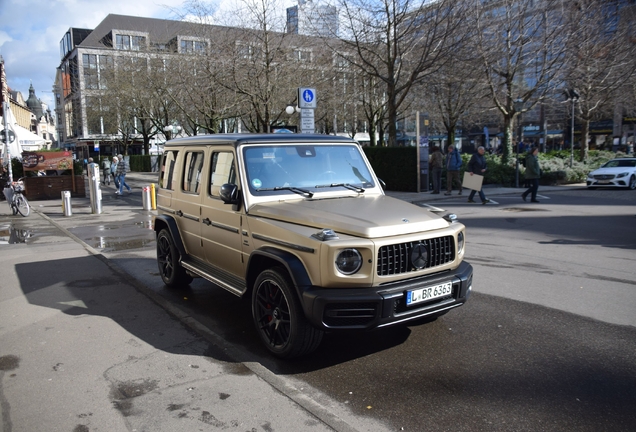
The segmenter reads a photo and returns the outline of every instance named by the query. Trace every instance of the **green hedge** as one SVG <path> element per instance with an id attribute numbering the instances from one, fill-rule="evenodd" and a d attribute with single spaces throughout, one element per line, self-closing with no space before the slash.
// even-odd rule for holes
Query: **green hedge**
<path id="1" fill-rule="evenodd" d="M 362 147 L 365 153 L 378 177 L 386 183 L 386 189 L 392 191 L 417 192 L 417 149 L 413 147 Z M 538 154 L 542 172 L 541 183 L 547 185 L 585 182 L 587 173 L 597 168 L 610 159 L 628 156 L 620 152 L 616 153 L 607 151 L 590 151 L 589 158 L 586 162 L 575 161 L 570 168 L 570 151 L 558 151 Z M 485 154 L 488 166 L 484 180 L 484 184 L 494 184 L 506 187 L 514 187 L 516 174 L 516 161 L 513 157 L 507 164 L 502 164 L 500 155 Z M 523 186 L 525 170 L 523 163 L 526 153 L 518 155 L 520 159 L 519 172 L 519 181 Z M 472 154 L 468 154 L 462 154 L 463 165 L 459 176 L 462 178 Z M 442 186 L 446 186 L 445 169 L 442 176 Z"/>
<path id="2" fill-rule="evenodd" d="M 362 147 L 373 168 L 378 178 L 382 179 L 386 184 L 386 190 L 396 191 L 417 192 L 417 149 L 414 147 Z"/>

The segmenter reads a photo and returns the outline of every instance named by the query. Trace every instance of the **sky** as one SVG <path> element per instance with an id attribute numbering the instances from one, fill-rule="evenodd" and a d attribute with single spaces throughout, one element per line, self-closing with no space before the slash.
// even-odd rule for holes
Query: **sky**
<path id="1" fill-rule="evenodd" d="M 93 29 L 110 13 L 151 18 L 176 19 L 186 3 L 182 0 L 0 0 L 0 53 L 4 60 L 8 85 L 12 90 L 21 92 L 25 100 L 29 97 L 29 88 L 32 83 L 38 98 L 49 105 L 49 109 L 54 110 L 52 87 L 55 79 L 56 69 L 60 63 L 59 42 L 70 27 Z M 293 0 L 284 0 L 282 8 L 295 4 Z M 237 0 L 213 0 L 217 2 L 236 3 Z M 221 3 L 220 8 L 223 9 L 225 3 Z"/>

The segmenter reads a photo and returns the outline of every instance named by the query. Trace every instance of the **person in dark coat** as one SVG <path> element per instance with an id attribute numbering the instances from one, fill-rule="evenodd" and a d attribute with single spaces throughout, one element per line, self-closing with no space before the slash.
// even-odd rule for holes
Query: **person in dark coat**
<path id="1" fill-rule="evenodd" d="M 459 186 L 459 191 L 458 195 L 462 195 L 462 183 L 460 177 L 460 172 L 462 165 L 462 159 L 458 149 L 457 151 L 453 145 L 448 146 L 448 152 L 446 158 L 446 169 L 447 191 L 444 195 L 451 195 L 452 191 L 452 186 L 455 180 Z"/>
<path id="2" fill-rule="evenodd" d="M 434 146 L 431 151 L 429 159 L 429 165 L 432 178 L 433 188 L 432 194 L 439 194 L 441 186 L 441 178 L 443 166 L 443 157 L 438 146 Z"/>
<path id="3" fill-rule="evenodd" d="M 536 198 L 539 185 L 540 173 L 541 175 L 540 165 L 538 159 L 538 148 L 534 146 L 528 154 L 525 159 L 525 179 L 530 183 L 530 187 L 522 194 L 522 198 L 525 202 L 528 194 L 531 194 L 531 202 L 539 202 Z"/>
<path id="4" fill-rule="evenodd" d="M 485 148 L 479 145 L 477 153 L 473 154 L 467 166 L 468 171 L 471 176 L 476 174 L 484 177 L 487 169 L 487 163 L 485 157 L 484 158 Z M 478 192 L 483 204 L 490 202 L 490 201 L 485 195 L 483 191 L 483 182 L 482 187 Z M 472 203 L 476 202 L 473 199 L 477 191 L 472 190 L 468 198 L 468 203 Z"/>

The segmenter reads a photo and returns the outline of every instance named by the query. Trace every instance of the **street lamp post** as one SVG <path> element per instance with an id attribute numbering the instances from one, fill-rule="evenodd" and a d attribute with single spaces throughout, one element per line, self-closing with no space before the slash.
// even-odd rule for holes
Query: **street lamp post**
<path id="1" fill-rule="evenodd" d="M 294 114 L 295 113 L 299 113 L 302 111 L 301 110 L 298 105 L 288 105 L 285 109 L 286 114 L 290 115 L 290 116 Z M 297 132 L 299 130 L 301 125 L 299 124 L 297 128 Z"/>
<path id="2" fill-rule="evenodd" d="M 517 98 L 514 102 L 514 106 L 515 112 L 519 113 L 518 120 L 518 141 L 516 144 L 516 159 L 515 182 L 515 187 L 519 189 L 519 147 L 523 139 L 522 134 L 522 112 L 524 104 L 523 100 L 521 98 Z"/>
<path id="3" fill-rule="evenodd" d="M 579 101 L 580 96 L 576 89 L 569 89 L 564 91 L 566 98 L 572 102 L 571 119 L 571 128 L 570 157 L 570 168 L 574 167 L 573 166 L 573 162 L 574 156 L 573 158 L 574 140 L 574 129 L 575 107 L 575 103 Z"/>

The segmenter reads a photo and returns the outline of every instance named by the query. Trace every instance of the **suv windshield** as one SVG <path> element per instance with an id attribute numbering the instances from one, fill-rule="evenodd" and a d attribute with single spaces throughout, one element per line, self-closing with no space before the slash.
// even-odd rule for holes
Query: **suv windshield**
<path id="1" fill-rule="evenodd" d="M 313 192 L 338 189 L 347 190 L 352 190 L 362 193 L 364 189 L 374 187 L 373 180 L 358 146 L 352 145 L 330 145 L 281 145 L 253 146 L 245 147 L 243 152 L 250 191 L 254 194 L 272 194 L 305 192 L 306 197 L 311 195 L 308 191 Z"/>

